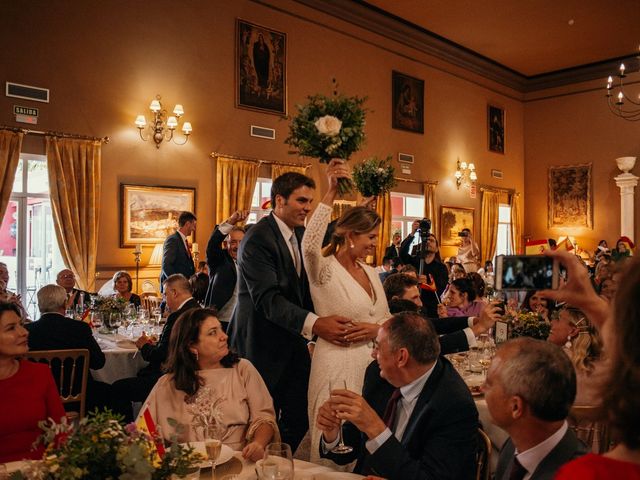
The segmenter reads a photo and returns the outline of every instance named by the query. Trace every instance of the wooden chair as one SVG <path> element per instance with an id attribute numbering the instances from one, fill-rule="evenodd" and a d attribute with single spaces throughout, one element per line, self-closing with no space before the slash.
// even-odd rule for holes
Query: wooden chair
<path id="1" fill-rule="evenodd" d="M 31 351 L 27 354 L 27 358 L 32 361 L 39 363 L 46 363 L 51 370 L 59 392 L 63 405 L 71 403 L 79 403 L 78 420 L 85 416 L 87 382 L 89 367 L 89 351 L 86 349 L 69 349 L 67 350 L 53 350 Z M 74 412 L 68 412 L 67 417 L 71 419 L 75 417 Z"/>
<path id="2" fill-rule="evenodd" d="M 476 480 L 490 480 L 490 462 L 492 450 L 492 444 L 488 435 L 480 428 L 478 428 L 478 451 L 476 455 Z"/>
<path id="3" fill-rule="evenodd" d="M 151 312 L 155 308 L 160 306 L 162 300 L 160 297 L 156 296 L 156 292 L 144 292 L 140 295 L 141 299 L 141 307 Z"/>
<path id="4" fill-rule="evenodd" d="M 601 421 L 601 415 L 602 409 L 598 406 L 573 406 L 570 411 L 568 421 L 570 427 L 579 439 L 584 442 L 589 449 L 593 452 L 602 454 L 608 451 L 610 446 L 611 440 L 608 426 L 605 422 Z"/>

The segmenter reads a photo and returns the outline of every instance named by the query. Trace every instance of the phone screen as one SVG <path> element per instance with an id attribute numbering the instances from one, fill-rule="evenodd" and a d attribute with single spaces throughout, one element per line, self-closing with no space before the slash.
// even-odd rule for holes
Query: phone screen
<path id="1" fill-rule="evenodd" d="M 501 256 L 497 257 L 497 273 L 496 277 L 497 283 L 496 288 L 499 290 L 528 290 L 549 289 L 556 288 L 557 284 L 557 264 L 549 257 L 538 255 L 525 256 Z"/>

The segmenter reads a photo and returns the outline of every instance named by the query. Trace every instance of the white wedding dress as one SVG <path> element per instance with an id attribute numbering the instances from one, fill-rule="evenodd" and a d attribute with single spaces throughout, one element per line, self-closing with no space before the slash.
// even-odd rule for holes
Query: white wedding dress
<path id="1" fill-rule="evenodd" d="M 332 212 L 332 208 L 320 202 L 311 219 L 304 234 L 302 245 L 305 267 L 310 284 L 310 290 L 316 314 L 320 316 L 339 315 L 349 318 L 354 322 L 383 323 L 390 315 L 384 291 L 378 275 L 373 268 L 363 263 L 360 264 L 368 277 L 373 294 L 373 299 L 337 260 L 334 255 L 323 257 L 321 253 L 322 243 Z M 329 387 L 341 389 L 339 382 L 346 381 L 346 388 L 361 395 L 366 367 L 372 361 L 371 350 L 366 341 L 346 347 L 337 346 L 319 338 L 316 344 L 312 361 L 308 394 L 308 409 L 311 441 L 310 454 L 311 463 L 327 463 L 335 468 L 333 462 L 319 458 L 319 444 L 321 433 L 316 426 L 316 417 L 318 409 L 329 397 Z"/>

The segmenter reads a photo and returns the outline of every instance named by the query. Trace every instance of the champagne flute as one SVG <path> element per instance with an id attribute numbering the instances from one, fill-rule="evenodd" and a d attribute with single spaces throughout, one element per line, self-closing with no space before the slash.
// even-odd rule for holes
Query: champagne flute
<path id="1" fill-rule="evenodd" d="M 205 448 L 209 460 L 211 464 L 212 472 L 211 477 L 215 479 L 215 473 L 216 463 L 221 453 L 222 444 L 221 437 L 221 433 L 219 428 L 215 426 L 206 428 Z"/>
<path id="2" fill-rule="evenodd" d="M 343 422 L 341 420 L 339 430 L 339 441 L 337 445 L 330 451 L 337 454 L 344 454 L 349 453 L 353 451 L 353 447 L 344 444 L 343 435 Z M 334 382 L 329 381 L 329 394 L 331 399 L 331 394 L 334 389 L 343 389 L 347 391 L 346 380 L 342 379 Z"/>
<path id="3" fill-rule="evenodd" d="M 262 464 L 262 477 L 266 480 L 293 480 L 294 476 L 294 470 L 292 453 L 289 445 L 285 443 L 272 443 L 267 446 Z"/>

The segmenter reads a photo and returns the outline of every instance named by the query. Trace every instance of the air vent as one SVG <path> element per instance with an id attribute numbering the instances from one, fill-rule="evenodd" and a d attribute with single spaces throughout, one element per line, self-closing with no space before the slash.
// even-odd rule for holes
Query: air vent
<path id="1" fill-rule="evenodd" d="M 398 153 L 398 161 L 402 163 L 406 163 L 413 164 L 414 162 L 414 155 L 403 153 Z"/>
<path id="2" fill-rule="evenodd" d="M 252 125 L 251 128 L 251 136 L 256 137 L 273 140 L 275 140 L 275 129 L 263 127 Z"/>
<path id="3" fill-rule="evenodd" d="M 492 177 L 498 179 L 503 179 L 503 174 L 502 170 L 492 169 L 491 172 Z"/>
<path id="4" fill-rule="evenodd" d="M 47 103 L 49 103 L 49 89 L 47 89 L 31 86 L 8 82 L 6 82 L 6 96 L 11 97 L 24 99 Z"/>

